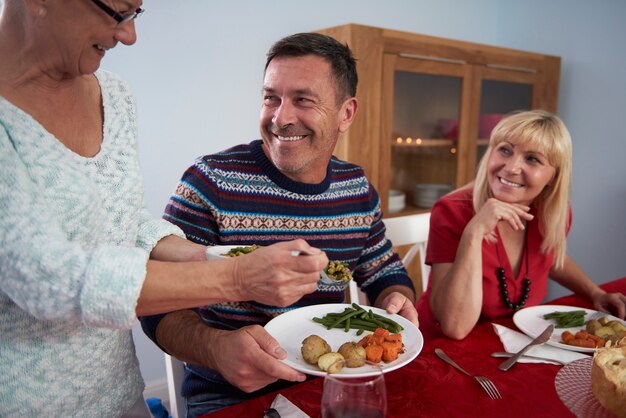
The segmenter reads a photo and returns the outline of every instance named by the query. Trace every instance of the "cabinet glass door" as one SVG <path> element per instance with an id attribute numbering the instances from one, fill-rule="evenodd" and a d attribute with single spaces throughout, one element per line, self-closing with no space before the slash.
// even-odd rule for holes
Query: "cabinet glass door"
<path id="1" fill-rule="evenodd" d="M 389 186 L 389 202 L 388 213 L 429 209 L 439 197 L 453 189 L 456 183 L 458 160 L 458 149 L 461 136 L 460 126 L 464 77 L 463 65 L 393 56 L 388 58 L 394 65 L 389 64 L 387 77 L 389 90 L 392 94 L 389 103 L 390 110 L 388 128 L 383 127 L 385 133 L 383 139 L 390 146 L 388 182 Z M 404 195 L 404 204 L 400 201 Z"/>
<path id="2" fill-rule="evenodd" d="M 512 112 L 522 110 L 530 110 L 533 106 L 533 100 L 535 77 L 535 73 L 530 71 L 495 69 L 486 67 L 476 70 L 480 80 L 480 100 L 478 128 L 478 137 L 476 145 L 476 166 L 485 153 L 488 143 L 491 131 L 504 116 Z"/>

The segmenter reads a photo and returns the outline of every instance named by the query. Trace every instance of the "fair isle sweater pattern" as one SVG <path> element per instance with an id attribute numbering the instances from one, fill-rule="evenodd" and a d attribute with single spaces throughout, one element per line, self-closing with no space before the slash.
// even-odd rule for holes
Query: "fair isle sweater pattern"
<path id="1" fill-rule="evenodd" d="M 102 146 L 97 155 L 90 158 L 80 156 L 67 148 L 29 115 L 0 96 L 0 417 L 119 417 L 142 395 L 143 386 L 130 329 L 136 321 L 135 307 L 145 276 L 149 252 L 162 237 L 173 234 L 184 236 L 179 229 L 161 219 L 151 217 L 144 207 L 141 175 L 137 155 L 135 102 L 125 83 L 111 74 L 100 70 L 96 75 L 101 87 L 104 121 Z"/>
<path id="2" fill-rule="evenodd" d="M 386 286 L 399 284 L 414 288 L 399 258 L 385 237 L 378 195 L 358 166 L 332 158 L 324 181 L 319 184 L 304 184 L 293 181 L 280 173 L 263 153 L 260 139 L 216 154 L 199 158 L 184 174 L 166 208 L 164 217 L 182 229 L 190 240 L 206 245 L 269 245 L 277 242 L 301 238 L 326 252 L 330 260 L 337 260 L 347 263 L 356 281 L 373 301 Z M 251 324 L 264 324 L 270 319 L 289 310 L 314 304 L 343 302 L 347 284 L 326 284 L 319 282 L 317 291 L 304 297 L 293 305 L 283 308 L 264 305 L 253 301 L 217 304 L 201 308 L 199 312 L 205 321 L 216 327 L 232 329 Z"/>

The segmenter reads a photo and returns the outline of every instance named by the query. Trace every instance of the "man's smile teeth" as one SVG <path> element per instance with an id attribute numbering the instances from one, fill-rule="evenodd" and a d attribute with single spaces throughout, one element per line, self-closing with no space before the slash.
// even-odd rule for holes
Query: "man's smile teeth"
<path id="1" fill-rule="evenodd" d="M 102 51 L 106 52 L 108 49 L 101 45 L 98 44 L 94 46 L 96 47 L 96 48 Z"/>
<path id="2" fill-rule="evenodd" d="M 305 137 L 304 135 L 294 136 L 283 136 L 277 135 L 277 138 L 281 141 L 295 141 L 303 139 Z"/>
<path id="3" fill-rule="evenodd" d="M 516 183 L 510 182 L 501 177 L 499 177 L 499 181 L 503 184 L 508 186 L 518 188 L 523 187 L 523 185 Z"/>

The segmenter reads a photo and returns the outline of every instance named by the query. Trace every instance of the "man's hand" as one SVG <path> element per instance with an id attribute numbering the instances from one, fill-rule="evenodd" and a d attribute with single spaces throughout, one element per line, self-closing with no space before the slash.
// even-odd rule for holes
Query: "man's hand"
<path id="1" fill-rule="evenodd" d="M 223 331 L 213 330 L 212 344 L 210 345 L 211 367 L 217 369 L 227 381 L 245 392 L 252 392 L 260 389 L 280 379 L 296 382 L 301 382 L 305 380 L 306 376 L 284 364 L 279 359 L 286 358 L 286 353 L 274 338 L 266 332 L 264 328 L 258 325 L 244 327 L 234 331 Z"/>
<path id="2" fill-rule="evenodd" d="M 402 293 L 396 291 L 392 291 L 387 295 L 382 294 L 378 299 L 381 301 L 375 305 L 378 307 L 384 309 L 391 314 L 399 314 L 417 326 L 419 326 L 418 315 L 414 302 Z"/>

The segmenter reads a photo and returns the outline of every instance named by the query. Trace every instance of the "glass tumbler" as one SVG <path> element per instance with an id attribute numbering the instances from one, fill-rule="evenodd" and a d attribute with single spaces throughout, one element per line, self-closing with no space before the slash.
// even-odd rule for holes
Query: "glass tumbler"
<path id="1" fill-rule="evenodd" d="M 365 366 L 367 371 L 360 374 L 327 374 L 324 379 L 321 407 L 322 418 L 385 418 L 387 410 L 387 399 L 384 375 L 380 366 L 372 363 Z"/>

